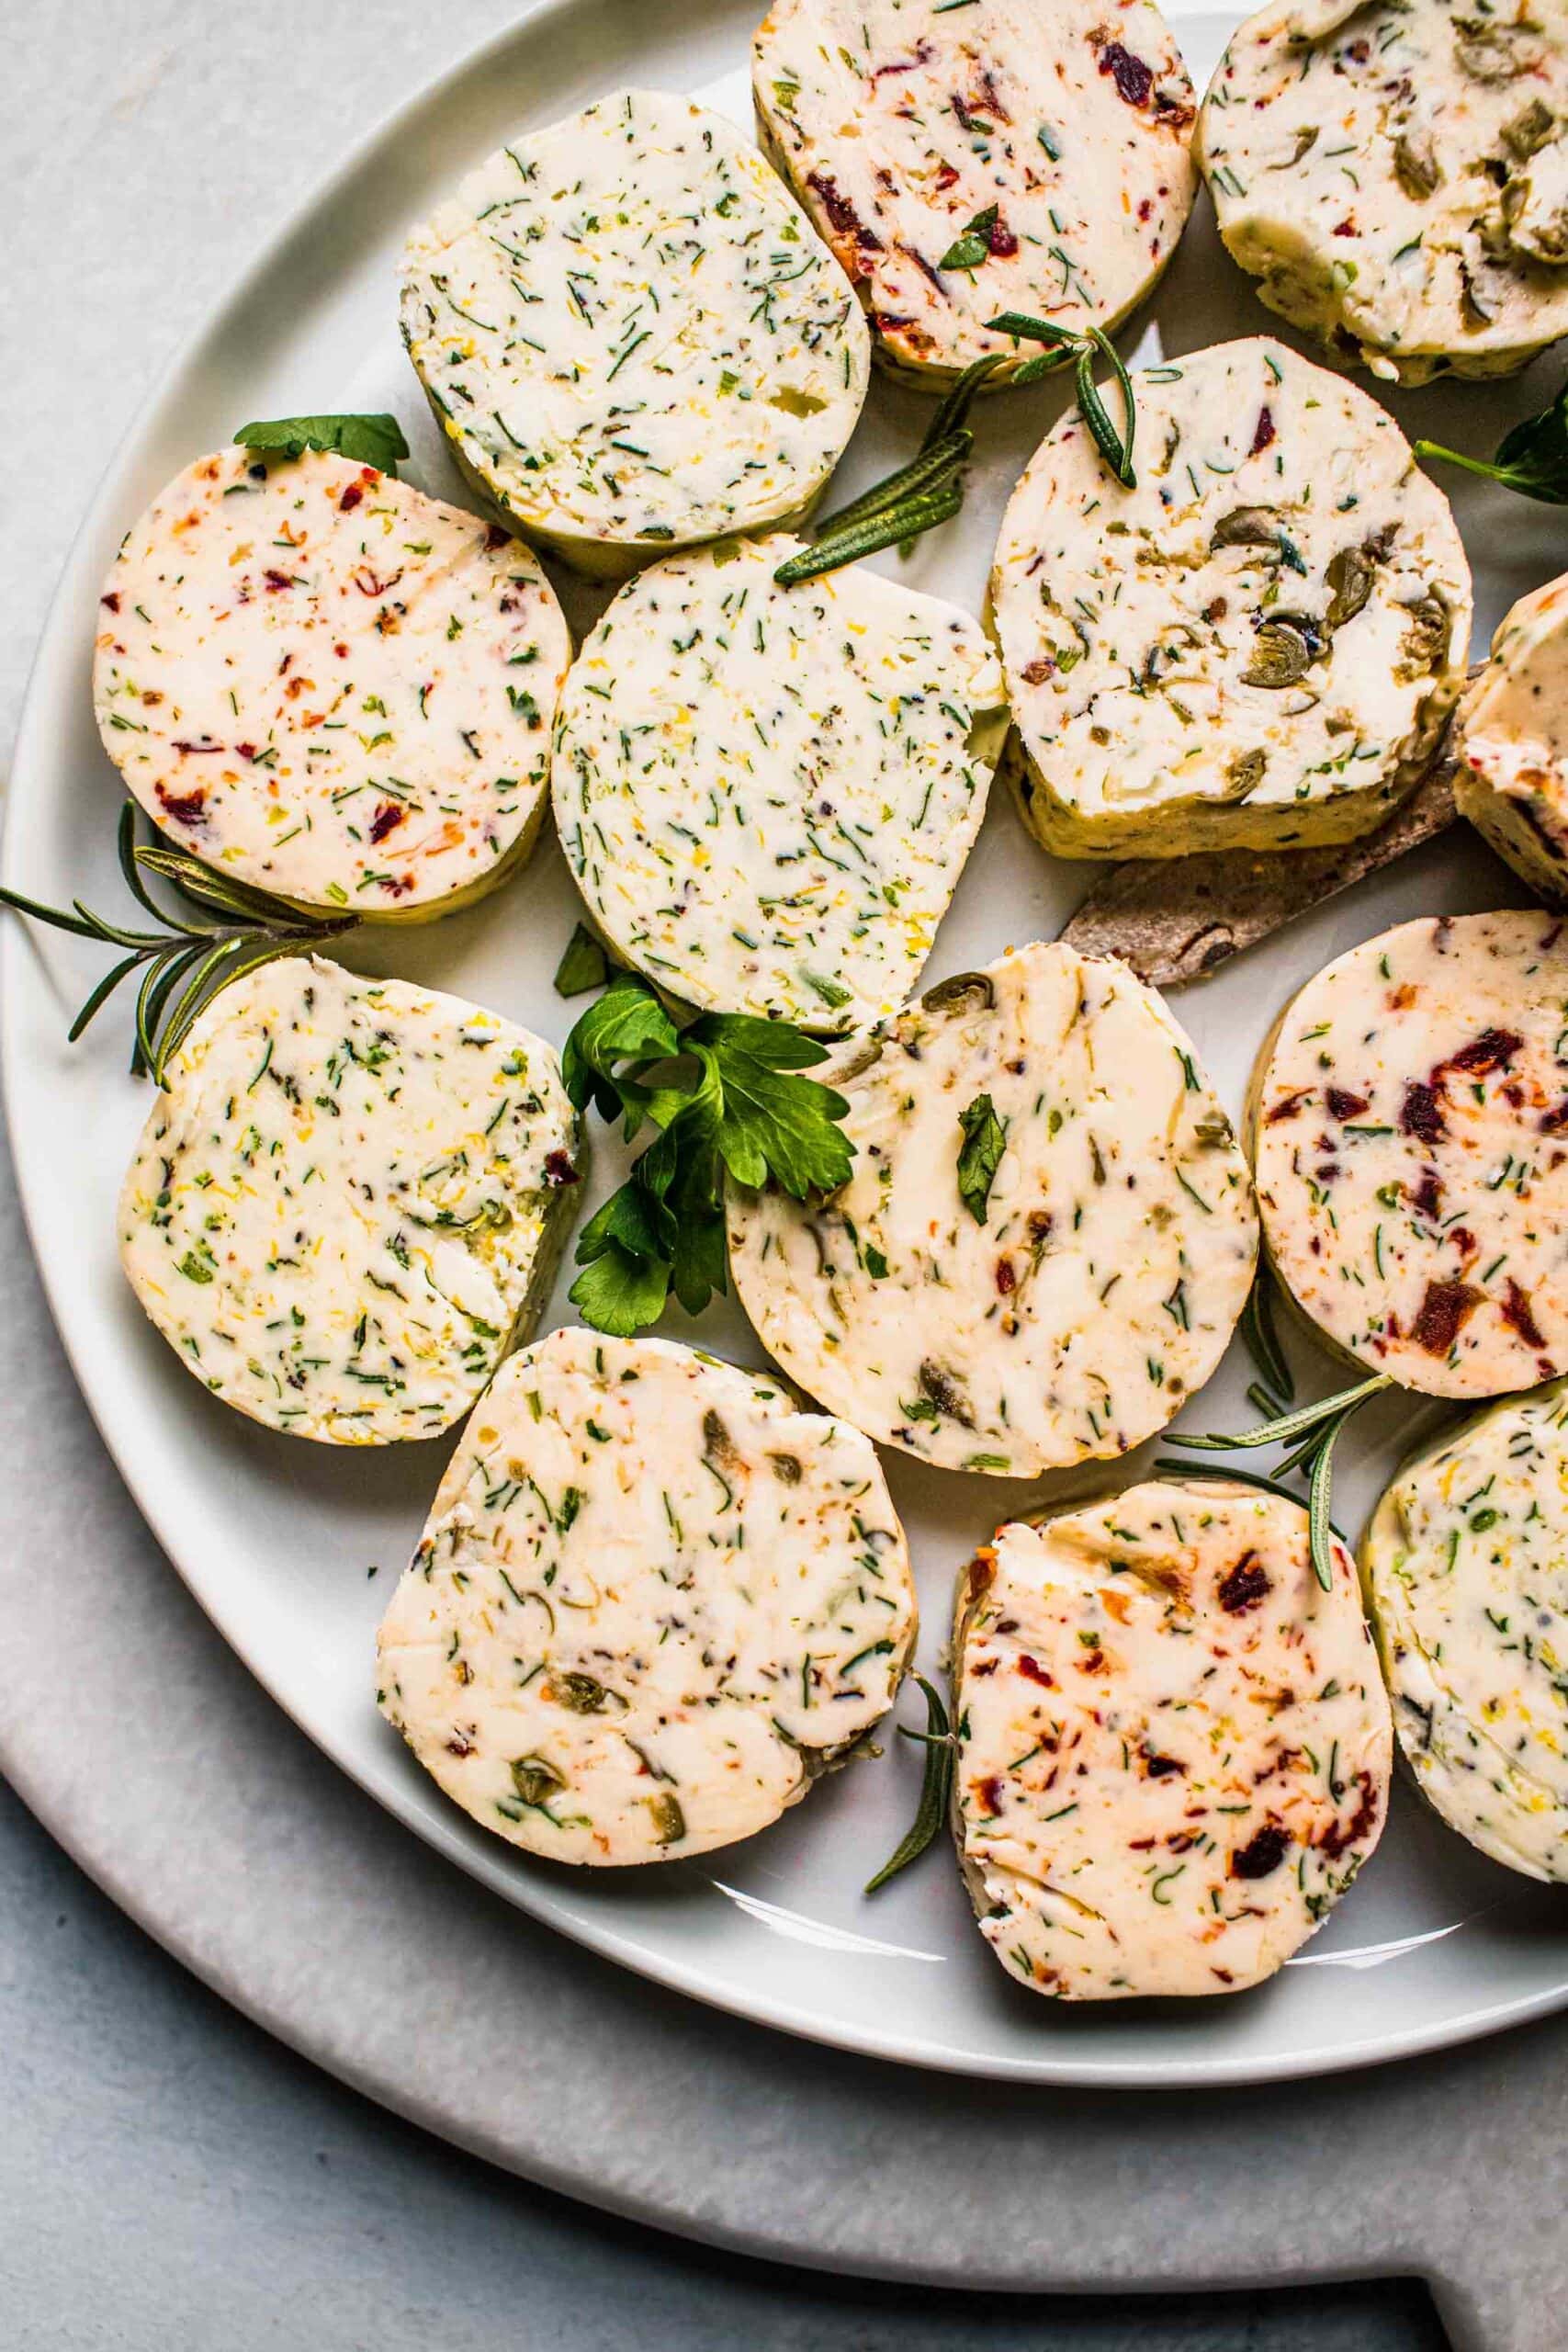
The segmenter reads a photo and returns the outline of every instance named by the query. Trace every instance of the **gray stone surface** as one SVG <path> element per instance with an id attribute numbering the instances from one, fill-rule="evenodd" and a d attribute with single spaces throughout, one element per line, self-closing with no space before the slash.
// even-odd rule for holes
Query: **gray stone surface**
<path id="1" fill-rule="evenodd" d="M 1551 2299 L 1562 2264 L 1558 2075 L 1568 2033 L 1555 2026 L 1370 2081 L 1195 2102 L 1023 2097 L 856 2064 L 708 2016 L 558 1944 L 412 1846 L 287 1725 L 218 1643 L 143 1532 L 86 1419 L 46 1321 L 7 1195 L 0 1199 L 0 1322 L 10 1378 L 0 1394 L 8 1537 L 0 1555 L 0 1740 L 24 1793 L 172 1950 L 337 2071 L 502 2159 L 528 2146 L 556 2186 L 784 2256 L 987 2282 L 1050 2276 L 1097 2287 L 1423 2269 L 1438 2274 L 1455 2342 L 1494 2352 L 1562 2352 Z M 0 2148 L 0 2343 L 26 2346 L 471 2344 L 855 2346 L 1149 2345 L 1365 2349 L 1432 2343 L 1418 2305 L 1351 2290 L 1198 2312 L 964 2301 L 927 2289 L 825 2286 L 694 2253 L 525 2188 L 344 2093 L 234 2017 L 116 1916 L 14 1806 L 0 1815 L 0 2023 L 7 2105 Z M 95 477 L 158 366 L 273 224 L 385 108 L 512 13 L 496 0 L 469 0 L 460 22 L 402 1 L 288 0 L 221 17 L 193 0 L 24 7 L 7 43 L 2 277 L 13 330 L 0 387 L 7 528 L 0 537 L 0 767 L 52 575 Z M 889 2224 L 879 2241 L 860 2227 L 865 2183 L 885 2187 Z"/>
<path id="2" fill-rule="evenodd" d="M 377 2109 L 280 2048 L 196 1984 L 107 1904 L 0 1786 L 0 2046 L 6 2050 L 6 2127 L 0 2138 L 0 2333 L 10 2352 L 183 2352 L 186 2346 L 355 2352 L 366 2345 L 486 2352 L 503 2343 L 583 2352 L 1021 2352 L 1047 2344 L 1063 2352 L 1438 2352 L 1443 2339 L 1423 2294 L 1409 2286 L 1135 2302 L 983 2296 L 822 2279 L 699 2250 L 532 2189 Z"/>

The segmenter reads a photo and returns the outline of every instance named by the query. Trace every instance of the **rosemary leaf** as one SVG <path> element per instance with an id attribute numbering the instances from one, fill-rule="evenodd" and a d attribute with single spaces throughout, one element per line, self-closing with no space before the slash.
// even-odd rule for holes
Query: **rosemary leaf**
<path id="1" fill-rule="evenodd" d="M 1329 1517 L 1333 1453 L 1339 1435 L 1358 1408 L 1353 1404 L 1329 1427 L 1314 1463 L 1309 1489 L 1309 1536 L 1312 1563 L 1316 1581 L 1325 1592 L 1332 1590 L 1333 1568 L 1331 1545 L 1333 1533 Z"/>
<path id="2" fill-rule="evenodd" d="M 1157 1457 L 1152 1465 L 1156 1475 L 1189 1480 L 1231 1481 L 1269 1493 L 1300 1507 L 1300 1498 L 1277 1479 L 1237 1468 L 1213 1464 L 1191 1462 L 1167 1457 Z"/>
<path id="3" fill-rule="evenodd" d="M 155 1040 L 168 999 L 205 952 L 205 942 L 200 938 L 183 947 L 177 942 L 149 964 L 137 997 L 134 1015 L 135 1046 L 130 1072 L 133 1076 L 151 1076 L 157 1059 Z"/>
<path id="4" fill-rule="evenodd" d="M 121 959 L 94 986 L 68 1032 L 71 1043 L 80 1037 L 118 987 L 139 969 L 142 975 L 135 1001 L 132 1075 L 151 1074 L 163 1085 L 164 1068 L 208 1001 L 221 988 L 267 961 L 325 943 L 358 927 L 357 914 L 317 914 L 207 867 L 180 851 L 136 844 L 136 808 L 129 800 L 120 813 L 116 852 L 122 878 L 134 901 L 158 922 L 156 931 L 133 930 L 107 919 L 75 899 L 68 911 L 0 887 L 0 905 L 65 933 L 120 948 Z M 166 912 L 154 901 L 142 878 L 143 869 L 170 883 L 186 900 L 224 920 L 197 920 Z"/>
<path id="5" fill-rule="evenodd" d="M 92 990 L 76 1015 L 67 1034 L 67 1043 L 76 1043 L 107 999 L 141 960 L 138 954 L 131 953 L 109 970 Z"/>
<path id="6" fill-rule="evenodd" d="M 84 914 L 72 915 L 51 908 L 0 885 L 0 903 L 18 912 L 79 936 L 102 939 L 106 934 L 96 920 Z"/>
<path id="7" fill-rule="evenodd" d="M 1281 1443 L 1302 1435 L 1343 1412 L 1349 1412 L 1392 1385 L 1392 1376 L 1386 1374 L 1373 1376 L 1361 1384 L 1235 1434 L 1169 1432 L 1169 1442 L 1190 1449 L 1221 1452 Z"/>
<path id="8" fill-rule="evenodd" d="M 923 447 L 915 458 L 829 515 L 817 528 L 820 541 L 906 501 L 909 496 L 942 486 L 963 462 L 972 447 L 973 435 L 966 428 L 958 428 Z"/>
<path id="9" fill-rule="evenodd" d="M 1244 1344 L 1266 1384 L 1289 1406 L 1294 1401 L 1295 1390 L 1293 1377 L 1278 1336 L 1274 1320 L 1271 1279 L 1266 1267 L 1260 1264 L 1239 1324 Z"/>
<path id="10" fill-rule="evenodd" d="M 1077 407 L 1105 464 L 1125 488 L 1136 487 L 1134 456 L 1135 409 L 1132 380 L 1113 344 L 1098 325 L 1078 331 L 1016 311 L 1006 311 L 986 322 L 987 330 L 1022 341 L 1037 341 L 1060 356 L 1039 364 L 1028 360 L 1015 372 L 1015 382 L 1028 381 L 1070 360 L 1075 364 Z M 1095 384 L 1093 371 L 1097 356 L 1106 358 L 1116 380 L 1123 412 L 1123 424 L 1119 431 Z"/>
<path id="11" fill-rule="evenodd" d="M 795 554 L 775 571 L 773 577 L 780 584 L 792 585 L 841 567 L 890 546 L 902 544 L 957 514 L 964 498 L 960 483 L 953 479 L 840 531 Z"/>
<path id="12" fill-rule="evenodd" d="M 908 1732 L 904 1735 L 925 1745 L 926 1754 L 921 1792 L 915 1818 L 908 1833 L 882 1868 L 866 1883 L 864 1893 L 874 1893 L 922 1854 L 937 1835 L 948 1812 L 955 1764 L 955 1750 L 945 1703 L 932 1684 L 917 1672 L 911 1676 L 925 1696 L 928 1720 L 926 1733 Z"/>
<path id="13" fill-rule="evenodd" d="M 991 355 L 971 363 L 961 374 L 941 401 L 921 445 L 922 452 L 930 451 L 947 436 L 964 426 L 976 394 L 997 369 L 1004 364 L 1003 355 Z"/>

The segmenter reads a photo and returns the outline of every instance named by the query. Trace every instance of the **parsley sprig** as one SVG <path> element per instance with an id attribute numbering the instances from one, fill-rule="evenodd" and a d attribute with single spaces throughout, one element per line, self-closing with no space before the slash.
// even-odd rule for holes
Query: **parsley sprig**
<path id="1" fill-rule="evenodd" d="M 1518 423 L 1503 437 L 1491 461 L 1475 458 L 1422 438 L 1414 443 L 1415 453 L 1422 458 L 1436 458 L 1501 483 L 1522 495 L 1549 504 L 1568 504 L 1568 383 L 1567 379 L 1547 410 Z"/>
<path id="2" fill-rule="evenodd" d="M 1278 1468 L 1281 1478 L 1297 1473 L 1308 1478 L 1309 1531 L 1312 1564 L 1318 1583 L 1325 1591 L 1332 1589 L 1332 1527 L 1330 1518 L 1332 1466 L 1335 1449 L 1344 1427 L 1365 1404 L 1393 1385 L 1391 1374 L 1375 1375 L 1349 1389 L 1273 1417 L 1247 1430 L 1232 1435 L 1168 1432 L 1168 1442 L 1187 1449 L 1218 1452 L 1250 1449 L 1279 1442 L 1293 1448 Z"/>
<path id="3" fill-rule="evenodd" d="M 607 1122 L 620 1118 L 628 1143 L 649 1124 L 657 1132 L 626 1182 L 587 1222 L 575 1247 L 581 1272 L 569 1294 L 586 1324 L 621 1338 L 656 1323 L 671 1291 L 689 1314 L 696 1315 L 727 1283 L 723 1197 L 726 1175 L 749 1187 L 773 1181 L 795 1199 L 836 1189 L 848 1179 L 853 1147 L 839 1125 L 850 1108 L 845 1097 L 799 1072 L 827 1059 L 828 1048 L 788 1024 L 744 1015 L 705 1013 L 680 1028 L 656 990 L 640 976 L 622 970 L 576 1023 L 562 1052 L 566 1091 L 581 1113 L 592 1103 Z"/>
<path id="4" fill-rule="evenodd" d="M 396 416 L 384 413 L 311 415 L 248 424 L 234 435 L 235 443 L 265 453 L 297 458 L 308 450 L 335 454 L 351 462 L 367 464 L 396 479 L 398 462 L 411 454 Z"/>
<path id="5" fill-rule="evenodd" d="M 302 953 L 358 927 L 357 915 L 310 915 L 273 895 L 208 868 L 181 852 L 135 842 L 135 807 L 128 800 L 121 813 L 118 839 L 119 869 L 133 898 L 160 927 L 153 931 L 111 922 L 75 899 L 68 912 L 0 886 L 0 904 L 59 930 L 118 947 L 125 952 L 85 999 L 67 1035 L 74 1044 L 119 985 L 138 971 L 141 976 L 134 1012 L 133 1075 L 150 1074 L 162 1088 L 167 1066 L 204 1008 L 220 990 L 274 959 Z M 168 913 L 152 899 L 142 878 L 143 870 L 166 882 L 203 914 Z"/>

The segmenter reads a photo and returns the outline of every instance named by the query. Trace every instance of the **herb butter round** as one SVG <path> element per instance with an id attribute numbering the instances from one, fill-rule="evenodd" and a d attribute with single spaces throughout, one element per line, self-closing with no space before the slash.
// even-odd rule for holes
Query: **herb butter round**
<path id="1" fill-rule="evenodd" d="M 439 1435 L 466 1413 L 512 1345 L 530 1331 L 550 1287 L 579 1181 L 576 1120 L 552 1048 L 517 1025 L 453 996 L 352 973 L 321 959 L 287 956 L 251 972 L 211 1000 L 170 1064 L 122 1187 L 117 1217 L 122 1264 L 141 1306 L 193 1377 L 225 1404 L 280 1432 L 339 1445 L 378 1445 Z"/>
<path id="2" fill-rule="evenodd" d="M 1322 1924 L 1376 1847 L 1386 1814 L 1393 1749 L 1389 1709 L 1348 1552 L 1334 1540 L 1330 1589 L 1316 1583 L 1303 1507 L 1240 1482 L 1145 1482 L 1081 1510 L 1001 1527 L 960 1578 L 953 1651 L 958 1742 L 953 1815 L 963 1871 L 985 1939 L 1010 1974 L 1046 1997 L 1069 2001 L 1235 1993 L 1271 1976 Z"/>
<path id="3" fill-rule="evenodd" d="M 1454 726 L 1455 799 L 1461 812 L 1532 888 L 1551 901 L 1568 899 L 1568 575 L 1547 583 L 1517 602 L 1497 626 L 1487 662 L 1460 702 Z"/>
<path id="4" fill-rule="evenodd" d="M 459 468 L 518 529 L 591 575 L 617 578 L 671 548 L 799 518 L 815 502 L 853 431 L 866 392 L 870 340 L 844 273 L 767 164 L 725 118 L 672 94 L 628 90 L 607 96 L 569 119 L 519 138 L 479 165 L 409 238 L 402 264 L 401 325 L 408 352 Z"/>
<path id="5" fill-rule="evenodd" d="M 1511 374 L 1568 330 L 1568 24 L 1560 6 L 1491 9 L 1461 0 L 1287 0 L 1250 17 L 1233 36 L 1203 100 L 1197 145 L 1224 243 L 1270 309 L 1320 340 L 1340 365 L 1363 365 L 1382 379 L 1416 386 L 1448 371 L 1472 378 Z"/>
<path id="6" fill-rule="evenodd" d="M 1182 232 L 1198 181 L 1190 149 L 1196 110 L 1193 89 L 1173 35 L 1152 0 L 1126 0 L 1111 10 L 1092 0 L 967 0 L 958 8 L 911 7 L 903 0 L 775 0 L 753 43 L 753 87 L 762 143 L 854 283 L 871 323 L 876 358 L 921 386 L 939 386 L 981 357 L 1000 358 L 999 382 L 1027 356 L 985 324 L 1007 309 L 1045 315 L 1065 327 L 1115 327 L 1161 276 Z"/>
<path id="7" fill-rule="evenodd" d="M 1112 479 L 1076 407 L 1048 435 L 1017 487 L 1004 516 L 992 573 L 992 602 L 1017 736 L 1008 764 L 1025 821 L 1049 851 L 1069 857 L 1176 856 L 1230 846 L 1275 850 L 1344 842 L 1374 828 L 1425 771 L 1462 682 L 1472 606 L 1469 566 L 1446 498 L 1416 468 L 1400 426 L 1366 394 L 1269 338 L 1203 349 L 1135 374 L 1137 487 Z"/>
<path id="8" fill-rule="evenodd" d="M 981 626 L 958 608 L 856 565 L 786 588 L 773 574 L 798 543 L 773 537 L 727 542 L 652 566 L 621 590 L 585 642 L 567 682 L 555 748 L 553 805 L 567 862 L 604 937 L 654 982 L 704 1010 L 780 1018 L 816 1031 L 864 1025 L 897 1010 L 913 989 L 979 828 L 1006 720 L 1000 670 Z"/>
<path id="9" fill-rule="evenodd" d="M 660 1340 L 619 1340 L 569 1328 L 513 1358 L 479 1407 L 442 1482 L 422 1540 L 378 1631 L 378 1704 L 444 1792 L 479 1823 L 513 1845 L 564 1862 L 609 1867 L 681 1859 L 730 1844 L 769 1826 L 873 1727 L 892 1702 L 917 1634 L 907 1545 L 871 1445 L 845 1424 L 799 1410 L 780 1382 Z"/>
<path id="10" fill-rule="evenodd" d="M 1250 1115 L 1258 1203 L 1269 1255 L 1298 1306 L 1334 1345 L 1366 1372 L 1432 1396 L 1480 1398 L 1536 1385 L 1568 1364 L 1568 933 L 1560 920 L 1534 910 L 1416 920 L 1369 940 L 1327 966 L 1288 1005 L 1258 1058 Z"/>
<path id="11" fill-rule="evenodd" d="M 172 481 L 126 534 L 100 595 L 93 674 L 94 707 L 104 746 L 147 815 L 180 848 L 222 873 L 308 907 L 378 921 L 433 918 L 482 895 L 528 856 L 545 814 L 551 722 L 570 657 L 570 634 L 553 591 L 530 551 L 499 529 L 371 468 L 323 453 L 284 458 L 235 447 L 198 459 Z"/>
<path id="12" fill-rule="evenodd" d="M 851 1103 L 842 1128 L 856 1148 L 850 1181 L 828 1197 L 795 1201 L 778 1189 L 728 1189 L 729 1262 L 739 1297 L 767 1349 L 805 1389 L 872 1437 L 944 1467 L 1020 1476 L 1122 1454 L 1165 1426 L 1216 1367 L 1249 1292 L 1258 1232 L 1245 1162 L 1191 1046 L 1158 998 L 1119 963 L 1082 957 L 1061 944 L 1035 944 L 942 983 L 908 1009 L 849 1046 L 821 1073 Z"/>
<path id="13" fill-rule="evenodd" d="M 1568 1728 L 1564 1673 L 1568 1659 L 1568 1391 L 1562 1381 L 1487 1408 L 1405 1464 L 1385 1491 L 1362 1540 L 1361 1572 L 1391 1691 L 1400 1745 L 1419 1787 L 1450 1826 L 1493 1859 L 1531 1878 L 1568 1882 Z"/>

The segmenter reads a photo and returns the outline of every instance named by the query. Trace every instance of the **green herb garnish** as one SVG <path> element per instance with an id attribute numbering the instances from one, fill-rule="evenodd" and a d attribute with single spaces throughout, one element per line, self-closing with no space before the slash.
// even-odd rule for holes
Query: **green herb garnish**
<path id="1" fill-rule="evenodd" d="M 1333 1453 L 1343 1427 L 1371 1398 L 1393 1385 L 1392 1376 L 1386 1374 L 1372 1376 L 1352 1388 L 1296 1409 L 1235 1435 L 1168 1433 L 1169 1443 L 1194 1450 L 1225 1452 L 1300 1441 L 1280 1467 L 1282 1476 L 1300 1474 L 1309 1476 L 1308 1509 L 1312 1563 L 1317 1581 L 1325 1591 L 1332 1589 L 1330 1495 Z"/>
<path id="2" fill-rule="evenodd" d="M 795 1199 L 837 1189 L 849 1176 L 853 1148 L 839 1125 L 850 1107 L 843 1096 L 798 1072 L 828 1058 L 828 1048 L 786 1023 L 707 1012 L 680 1029 L 655 989 L 637 974 L 622 971 L 572 1029 L 563 1051 L 564 1083 L 579 1112 L 592 1103 L 607 1121 L 621 1117 L 629 1142 L 646 1122 L 659 1131 L 626 1181 L 589 1220 L 575 1247 L 581 1272 L 569 1295 L 588 1325 L 625 1338 L 658 1320 L 671 1293 L 694 1316 L 727 1283 L 723 1198 L 726 1175 L 749 1187 L 774 1182 Z"/>
<path id="3" fill-rule="evenodd" d="M 164 1086 L 167 1064 L 206 1006 L 221 989 L 273 960 L 304 952 L 358 927 L 358 915 L 314 915 L 243 882 L 217 873 L 179 851 L 135 843 L 136 808 L 128 800 L 121 813 L 118 839 L 119 868 L 135 900 L 162 927 L 154 933 L 109 922 L 76 900 L 68 913 L 0 887 L 0 903 L 57 929 L 118 947 L 124 955 L 90 992 L 68 1032 L 69 1042 L 75 1043 L 119 984 L 140 969 L 131 1071 Z M 215 922 L 167 913 L 148 895 L 141 868 L 170 883 L 183 898 L 223 919 Z"/>
<path id="4" fill-rule="evenodd" d="M 997 224 L 999 215 L 999 206 L 994 203 L 974 216 L 937 265 L 940 269 L 972 270 L 979 266 L 988 258 L 990 251 L 989 232 Z"/>
<path id="5" fill-rule="evenodd" d="M 894 545 L 901 546 L 958 514 L 963 502 L 963 471 L 975 437 L 966 421 L 976 390 L 1004 361 L 999 355 L 976 361 L 965 369 L 941 401 L 915 458 L 822 521 L 814 545 L 787 559 L 773 575 L 779 584 L 795 585 Z"/>
<path id="6" fill-rule="evenodd" d="M 957 1181 L 959 1193 L 975 1221 L 982 1227 L 987 1223 L 990 1188 L 1005 1148 L 1006 1129 L 997 1114 L 989 1093 L 981 1093 L 958 1116 L 964 1139 L 957 1159 Z"/>
<path id="7" fill-rule="evenodd" d="M 1548 409 L 1516 424 L 1501 440 L 1491 461 L 1478 459 L 1422 438 L 1414 443 L 1415 453 L 1422 458 L 1435 458 L 1498 482 L 1526 497 L 1549 504 L 1568 504 L 1568 382 L 1567 379 Z"/>
<path id="8" fill-rule="evenodd" d="M 252 423 L 236 431 L 234 443 L 263 452 L 296 458 L 309 449 L 340 456 L 348 461 L 367 464 L 396 479 L 398 461 L 408 458 L 411 452 L 396 418 L 388 413 L 357 414 L 324 414 Z"/>
<path id="9" fill-rule="evenodd" d="M 1010 311 L 987 322 L 988 331 L 1046 345 L 1051 350 L 1023 363 L 1010 379 L 1016 385 L 1026 383 L 1067 365 L 1074 365 L 1078 408 L 1105 463 L 1124 488 L 1137 486 L 1133 462 L 1135 417 L 1134 395 L 1130 377 L 1113 344 L 1098 325 L 1078 331 Z M 1097 356 L 1107 359 L 1118 386 L 1123 412 L 1123 425 L 1119 433 L 1095 385 L 1093 372 Z"/>
<path id="10" fill-rule="evenodd" d="M 1272 1283 L 1266 1264 L 1260 1263 L 1239 1325 L 1243 1340 L 1266 1385 L 1280 1401 L 1269 1408 L 1276 1416 L 1293 1402 L 1295 1394 L 1293 1378 L 1278 1336 L 1274 1319 Z"/>
<path id="11" fill-rule="evenodd" d="M 926 1700 L 928 1722 L 925 1733 L 914 1731 L 902 1724 L 895 1726 L 901 1736 L 922 1743 L 927 1749 L 921 1792 L 914 1822 L 890 1858 L 866 1883 L 864 1893 L 874 1893 L 925 1851 L 938 1833 L 948 1812 L 955 1766 L 955 1746 L 945 1704 L 938 1691 L 922 1675 L 913 1671 L 910 1678 L 918 1684 Z"/>
<path id="12" fill-rule="evenodd" d="M 604 986 L 610 973 L 610 960 L 601 941 L 579 922 L 556 969 L 553 985 L 558 994 L 567 999 Z"/>

